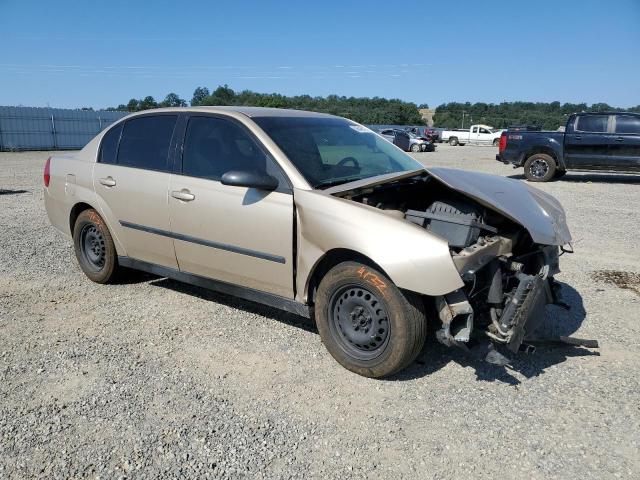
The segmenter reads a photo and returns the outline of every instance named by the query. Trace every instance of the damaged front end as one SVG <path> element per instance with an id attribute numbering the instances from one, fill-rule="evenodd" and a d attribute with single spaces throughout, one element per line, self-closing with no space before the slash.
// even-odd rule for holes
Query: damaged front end
<path id="1" fill-rule="evenodd" d="M 459 268 L 466 287 L 436 298 L 436 307 L 443 327 L 435 333 L 441 343 L 451 346 L 469 342 L 472 334 L 481 332 L 494 342 L 503 345 L 512 352 L 531 351 L 533 347 L 525 341 L 530 340 L 545 315 L 545 305 L 552 304 L 565 306 L 560 297 L 560 288 L 552 276 L 559 272 L 558 263 L 559 250 L 557 246 L 542 246 L 532 245 L 531 251 L 518 255 L 513 254 L 514 239 L 496 236 L 481 239 L 478 243 L 453 253 L 454 261 Z"/>
<path id="2" fill-rule="evenodd" d="M 513 352 L 534 350 L 529 342 L 535 340 L 534 333 L 544 319 L 546 305 L 554 304 L 566 307 L 560 297 L 560 288 L 553 278 L 559 271 L 559 256 L 571 239 L 562 207 L 554 197 L 514 180 L 471 172 L 446 169 L 428 169 L 426 173 L 385 182 L 345 187 L 332 193 L 382 210 L 394 217 L 404 219 L 447 241 L 453 262 L 464 284 L 461 288 L 435 297 L 435 307 L 442 325 L 436 332 L 437 338 L 444 345 L 466 347 L 473 340 L 484 339 L 500 345 Z"/>

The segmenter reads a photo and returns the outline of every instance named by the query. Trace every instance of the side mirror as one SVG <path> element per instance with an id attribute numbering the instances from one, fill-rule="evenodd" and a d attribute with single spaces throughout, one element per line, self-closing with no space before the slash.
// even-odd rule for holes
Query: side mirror
<path id="1" fill-rule="evenodd" d="M 272 191 L 276 189 L 279 184 L 278 180 L 264 171 L 254 170 L 232 170 L 223 174 L 221 178 L 221 182 L 223 185 L 243 187 L 259 189 L 259 190 Z"/>

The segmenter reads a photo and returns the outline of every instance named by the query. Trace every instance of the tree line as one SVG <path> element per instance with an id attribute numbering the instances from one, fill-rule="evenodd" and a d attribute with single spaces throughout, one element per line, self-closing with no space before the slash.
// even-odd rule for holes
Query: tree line
<path id="1" fill-rule="evenodd" d="M 387 99 L 376 97 L 371 98 L 330 95 L 326 97 L 304 95 L 294 96 L 287 96 L 275 93 L 266 94 L 245 90 L 236 92 L 226 85 L 222 85 L 212 91 L 205 87 L 197 87 L 190 102 L 191 106 L 235 105 L 298 109 L 316 111 L 346 117 L 363 124 L 396 124 L 401 125 L 424 124 L 415 103 L 405 102 L 398 99 Z M 148 96 L 142 99 L 131 99 L 127 104 L 123 104 L 107 109 L 133 112 L 148 109 L 171 106 L 186 106 L 187 102 L 174 93 L 169 93 L 163 102 L 156 102 L 152 96 Z"/>
<path id="2" fill-rule="evenodd" d="M 555 130 L 566 124 L 567 118 L 571 113 L 586 111 L 593 112 L 616 111 L 629 111 L 640 112 L 640 105 L 626 109 L 611 106 L 605 103 L 595 103 L 589 106 L 585 103 L 561 103 L 556 101 L 551 103 L 537 102 L 504 102 L 499 104 L 475 103 L 462 103 L 454 102 L 442 104 L 436 108 L 434 116 L 434 126 L 448 128 L 461 128 L 464 120 L 464 128 L 476 123 L 485 124 L 500 128 L 518 125 L 528 125 L 541 127 L 544 129 Z"/>
<path id="3" fill-rule="evenodd" d="M 305 95 L 287 96 L 275 93 L 259 93 L 248 90 L 236 92 L 225 84 L 211 91 L 206 87 L 196 87 L 189 104 L 193 106 L 233 105 L 285 108 L 316 111 L 346 117 L 363 124 L 374 125 L 420 125 L 425 123 L 417 108 L 428 108 L 427 104 L 418 105 L 397 99 L 388 99 L 377 97 L 351 97 L 332 95 L 325 97 Z M 452 128 L 468 127 L 473 123 L 487 124 L 500 129 L 516 125 L 530 125 L 553 130 L 564 125 L 569 114 L 584 111 L 631 111 L 640 112 L 640 105 L 627 109 L 616 108 L 605 103 L 595 103 L 591 105 L 584 103 L 562 103 L 556 101 L 551 103 L 537 102 L 504 102 L 499 104 L 483 103 L 467 103 L 452 102 L 439 105 L 435 110 L 433 118 L 435 127 Z M 185 107 L 189 103 L 174 93 L 170 93 L 161 101 L 156 101 L 151 95 L 140 99 L 132 99 L 126 104 L 122 104 L 106 109 L 132 112 L 149 109 L 165 107 Z"/>

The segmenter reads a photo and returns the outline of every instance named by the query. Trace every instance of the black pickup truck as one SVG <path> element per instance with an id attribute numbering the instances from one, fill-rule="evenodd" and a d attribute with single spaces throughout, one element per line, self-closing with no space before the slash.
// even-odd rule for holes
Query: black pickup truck
<path id="1" fill-rule="evenodd" d="M 508 130 L 502 133 L 499 144 L 499 152 L 495 159 L 506 164 L 512 163 L 515 168 L 524 166 L 524 174 L 529 181 L 542 182 L 561 177 L 569 170 L 600 170 L 620 172 L 640 172 L 640 114 L 623 112 L 601 112 L 597 113 L 581 113 L 573 114 L 569 117 L 564 131 L 529 131 L 528 129 Z"/>

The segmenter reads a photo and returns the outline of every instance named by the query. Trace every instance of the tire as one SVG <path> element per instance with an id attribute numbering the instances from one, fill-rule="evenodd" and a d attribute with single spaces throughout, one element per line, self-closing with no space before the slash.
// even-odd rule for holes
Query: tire
<path id="1" fill-rule="evenodd" d="M 493 140 L 493 145 L 494 147 L 498 147 L 499 145 L 500 140 L 496 138 L 496 139 Z"/>
<path id="2" fill-rule="evenodd" d="M 555 161 L 551 156 L 543 153 L 537 153 L 530 156 L 526 161 L 524 165 L 524 174 L 528 181 L 535 182 L 546 182 L 553 178 L 557 169 Z"/>
<path id="3" fill-rule="evenodd" d="M 410 151 L 414 153 L 417 153 L 421 151 L 421 148 L 419 144 L 414 144 L 410 146 Z"/>
<path id="4" fill-rule="evenodd" d="M 449 138 L 449 141 L 448 141 L 451 146 L 456 146 L 458 145 L 458 141 L 457 137 L 453 137 Z"/>
<path id="5" fill-rule="evenodd" d="M 74 246 L 77 259 L 80 267 L 87 277 L 94 282 L 103 284 L 113 282 L 119 272 L 116 249 L 111 235 L 104 221 L 94 209 L 88 209 L 81 212 L 75 222 L 73 233 Z"/>
<path id="6" fill-rule="evenodd" d="M 415 294 L 401 291 L 384 275 L 375 269 L 357 262 L 343 262 L 331 269 L 321 281 L 317 292 L 315 310 L 316 322 L 322 341 L 335 360 L 347 369 L 365 377 L 378 378 L 391 375 L 403 369 L 413 362 L 424 345 L 427 328 L 427 322 L 421 297 Z"/>

